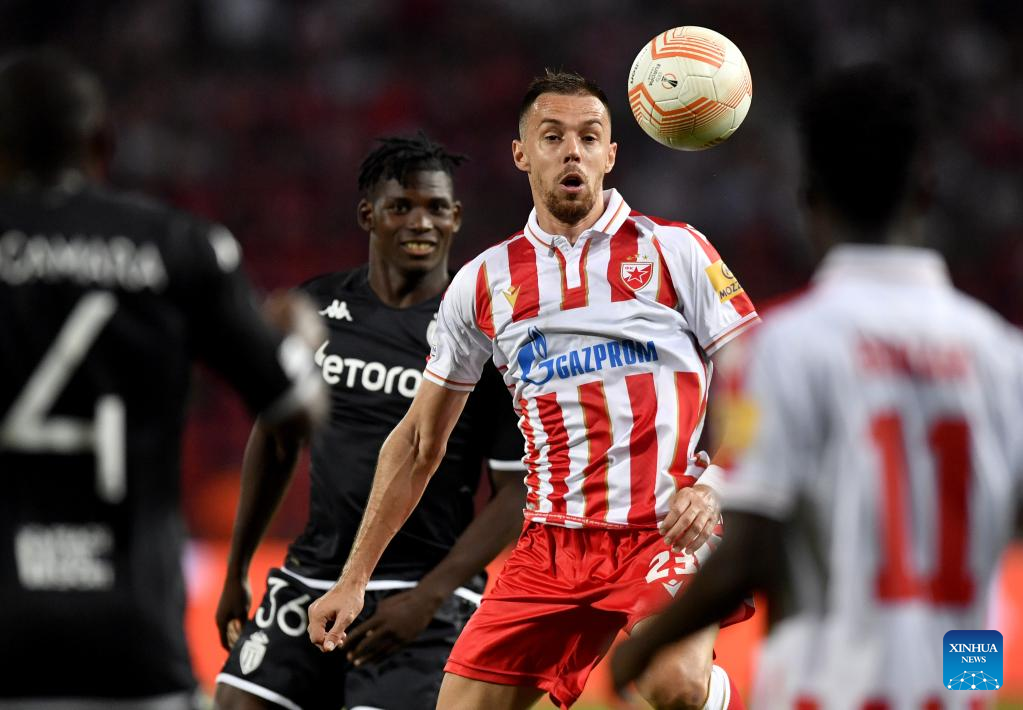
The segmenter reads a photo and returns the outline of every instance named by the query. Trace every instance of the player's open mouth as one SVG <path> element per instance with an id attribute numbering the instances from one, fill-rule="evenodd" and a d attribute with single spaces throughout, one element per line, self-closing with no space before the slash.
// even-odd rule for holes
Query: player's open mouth
<path id="1" fill-rule="evenodd" d="M 561 190 L 570 194 L 577 194 L 582 192 L 585 187 L 584 181 L 581 175 L 577 173 L 570 173 L 562 177 L 558 184 Z"/>
<path id="2" fill-rule="evenodd" d="M 401 248 L 408 254 L 415 256 L 424 256 L 432 253 L 437 247 L 437 243 L 430 241 L 407 241 L 400 244 Z"/>

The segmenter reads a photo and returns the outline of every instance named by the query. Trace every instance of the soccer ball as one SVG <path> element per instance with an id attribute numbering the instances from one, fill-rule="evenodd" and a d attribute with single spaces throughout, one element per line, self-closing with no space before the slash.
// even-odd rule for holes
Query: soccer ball
<path id="1" fill-rule="evenodd" d="M 702 150 L 721 143 L 734 133 L 746 116 L 751 105 L 752 83 L 749 69 L 738 47 L 722 34 L 695 25 L 671 29 L 656 36 L 641 49 L 632 65 L 628 80 L 628 95 L 633 113 L 641 128 L 658 142 L 677 150 Z"/>

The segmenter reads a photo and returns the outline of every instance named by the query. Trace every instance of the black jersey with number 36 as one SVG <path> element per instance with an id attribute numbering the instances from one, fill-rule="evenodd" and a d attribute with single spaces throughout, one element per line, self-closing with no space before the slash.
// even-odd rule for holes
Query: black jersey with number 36
<path id="1" fill-rule="evenodd" d="M 404 416 L 420 384 L 441 295 L 408 308 L 392 308 L 381 302 L 369 285 L 367 266 L 352 271 L 329 274 L 309 281 L 301 287 L 318 308 L 330 335 L 315 354 L 315 361 L 331 390 L 330 422 L 316 433 L 312 443 L 310 512 L 307 527 L 290 548 L 286 565 L 293 571 L 314 579 L 336 579 L 348 555 L 371 489 L 378 453 L 386 437 Z M 496 469 L 520 470 L 524 444 L 503 381 L 493 366 L 489 364 L 450 437 L 443 460 L 424 493 L 422 500 L 386 549 L 374 573 L 374 579 L 418 580 L 444 557 L 473 517 L 473 500 L 486 462 Z"/>
<path id="2" fill-rule="evenodd" d="M 238 270 L 239 250 L 229 231 L 150 202 L 82 184 L 72 188 L 0 192 L 0 630 L 0 696 L 143 697 L 189 689 L 194 685 L 182 628 L 184 588 L 181 572 L 183 527 L 179 514 L 179 450 L 192 359 L 202 359 L 232 384 L 255 414 L 285 407 L 295 400 L 296 386 L 282 365 L 287 345 L 259 318 L 250 289 Z"/>

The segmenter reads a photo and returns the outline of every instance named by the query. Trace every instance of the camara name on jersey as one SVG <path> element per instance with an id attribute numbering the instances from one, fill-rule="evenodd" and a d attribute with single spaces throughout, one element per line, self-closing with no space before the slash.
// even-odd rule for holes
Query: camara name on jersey
<path id="1" fill-rule="evenodd" d="M 9 230 L 0 237 L 0 280 L 14 286 L 38 280 L 52 282 L 64 280 L 84 285 L 95 285 L 132 291 L 150 290 L 161 291 L 167 283 L 166 269 L 158 248 L 153 244 L 138 244 L 124 236 L 73 235 L 69 238 L 61 234 L 28 236 L 19 230 Z"/>

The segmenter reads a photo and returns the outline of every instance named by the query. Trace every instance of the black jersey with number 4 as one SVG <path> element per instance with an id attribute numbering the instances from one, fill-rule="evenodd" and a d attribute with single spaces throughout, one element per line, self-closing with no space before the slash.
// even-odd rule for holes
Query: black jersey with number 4
<path id="1" fill-rule="evenodd" d="M 227 379 L 257 414 L 294 401 L 297 388 L 282 366 L 282 339 L 261 321 L 249 287 L 238 270 L 239 249 L 228 231 L 150 202 L 83 184 L 52 190 L 19 190 L 0 193 L 0 627 L 0 697 L 144 697 L 186 690 L 194 686 L 182 625 L 185 597 L 181 569 L 183 526 L 179 513 L 179 449 L 192 359 L 202 359 Z"/>
<path id="2" fill-rule="evenodd" d="M 307 527 L 291 546 L 286 564 L 290 570 L 315 579 L 335 579 L 346 560 L 368 500 L 380 448 L 391 431 L 404 416 L 420 384 L 441 295 L 407 308 L 392 308 L 383 303 L 369 286 L 367 266 L 352 271 L 330 274 L 313 279 L 300 287 L 318 307 L 330 336 L 315 353 L 315 361 L 331 391 L 330 422 L 316 433 L 312 442 L 310 512 Z M 473 517 L 473 500 L 485 462 L 502 469 L 521 469 L 523 442 L 502 379 L 491 364 L 469 398 L 464 411 L 449 439 L 445 456 L 414 511 L 386 549 L 373 575 L 375 579 L 417 581 L 444 557 Z"/>

